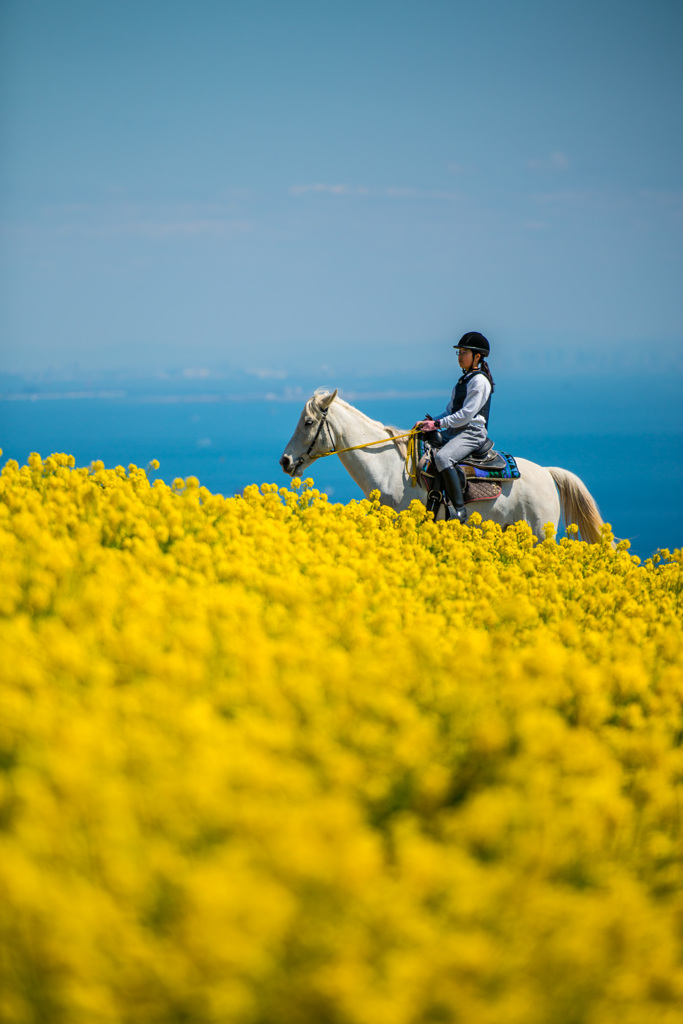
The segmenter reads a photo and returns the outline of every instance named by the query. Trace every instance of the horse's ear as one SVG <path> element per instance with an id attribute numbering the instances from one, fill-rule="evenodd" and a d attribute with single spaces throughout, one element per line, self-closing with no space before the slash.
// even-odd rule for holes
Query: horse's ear
<path id="1" fill-rule="evenodd" d="M 332 393 L 319 397 L 319 406 L 323 411 L 329 408 L 332 403 L 336 397 L 338 393 L 338 389 L 335 389 Z"/>

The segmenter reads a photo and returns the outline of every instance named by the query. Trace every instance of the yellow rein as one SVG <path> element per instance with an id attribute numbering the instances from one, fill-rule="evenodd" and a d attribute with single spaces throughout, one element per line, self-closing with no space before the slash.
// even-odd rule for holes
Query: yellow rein
<path id="1" fill-rule="evenodd" d="M 347 452 L 402 439 L 407 437 L 411 439 L 408 442 L 406 458 L 406 467 L 413 487 L 417 486 L 417 467 L 418 459 L 417 436 L 420 432 L 420 429 L 413 428 L 408 432 L 353 446 L 342 449 L 334 449 L 330 451 L 314 455 L 315 459 L 341 454 Z"/>

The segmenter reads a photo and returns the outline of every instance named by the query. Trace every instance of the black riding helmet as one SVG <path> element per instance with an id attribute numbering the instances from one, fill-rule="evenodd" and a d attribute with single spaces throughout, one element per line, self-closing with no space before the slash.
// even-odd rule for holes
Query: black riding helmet
<path id="1" fill-rule="evenodd" d="M 458 343 L 452 347 L 458 349 L 462 348 L 481 353 L 487 358 L 490 353 L 490 346 L 487 338 L 480 333 L 475 331 L 471 331 L 464 334 Z"/>

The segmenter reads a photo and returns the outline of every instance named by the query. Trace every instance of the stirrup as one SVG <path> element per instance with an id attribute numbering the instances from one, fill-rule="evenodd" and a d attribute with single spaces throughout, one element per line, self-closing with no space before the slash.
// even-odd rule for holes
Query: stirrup
<path id="1" fill-rule="evenodd" d="M 442 493 L 434 488 L 428 492 L 428 496 L 426 506 L 427 511 L 436 514 L 438 511 L 442 502 Z"/>
<path id="2" fill-rule="evenodd" d="M 457 519 L 460 523 L 464 525 L 469 517 L 469 513 L 466 507 L 462 506 L 461 508 L 453 508 L 453 518 Z"/>

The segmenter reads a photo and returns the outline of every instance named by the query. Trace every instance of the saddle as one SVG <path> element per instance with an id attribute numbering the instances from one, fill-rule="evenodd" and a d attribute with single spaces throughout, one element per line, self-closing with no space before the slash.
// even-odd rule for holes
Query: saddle
<path id="1" fill-rule="evenodd" d="M 492 440 L 487 438 L 481 446 L 467 456 L 456 468 L 460 476 L 465 505 L 474 501 L 493 500 L 501 494 L 502 488 L 500 481 L 518 479 L 520 474 L 516 461 L 510 453 L 495 451 Z M 447 520 L 452 516 L 450 502 L 434 462 L 434 451 L 446 444 L 447 440 L 439 430 L 418 436 L 418 480 L 428 492 L 427 508 L 436 514 L 442 503 L 445 507 Z"/>
<path id="2" fill-rule="evenodd" d="M 482 445 L 463 459 L 461 464 L 489 470 L 505 470 L 508 464 L 503 454 L 494 450 L 492 440 L 487 438 Z M 441 448 L 448 441 L 439 430 L 430 433 L 429 438 L 425 442 L 433 448 Z"/>

